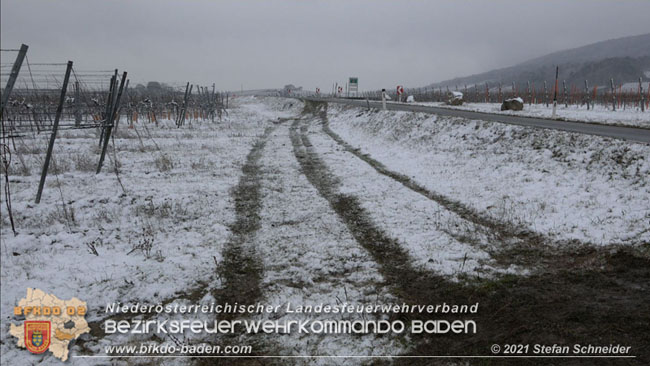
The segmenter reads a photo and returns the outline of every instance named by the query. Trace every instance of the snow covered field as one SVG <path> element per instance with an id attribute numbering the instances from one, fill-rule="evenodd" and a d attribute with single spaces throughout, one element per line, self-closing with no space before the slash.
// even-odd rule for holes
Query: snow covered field
<path id="1" fill-rule="evenodd" d="M 121 125 L 101 174 L 94 175 L 98 140 L 95 130 L 61 132 L 55 146 L 56 170 L 51 168 L 41 204 L 33 204 L 47 135 L 18 143 L 12 162 L 11 191 L 18 236 L 12 234 L 4 201 L 2 207 L 1 303 L 2 359 L 10 364 L 52 363 L 52 354 L 34 355 L 16 347 L 7 330 L 14 319 L 5 309 L 11 309 L 30 286 L 63 298 L 77 297 L 88 303 L 91 333 L 72 346 L 70 365 L 117 365 L 150 364 L 150 360 L 74 357 L 104 354 L 105 346 L 152 341 L 163 344 L 251 344 L 256 355 L 356 355 L 360 356 L 462 353 L 470 340 L 473 353 L 483 352 L 483 342 L 508 339 L 507 330 L 524 326 L 510 322 L 539 315 L 531 332 L 550 341 L 562 336 L 570 340 L 582 339 L 600 325 L 598 321 L 577 319 L 584 333 L 565 335 L 553 320 L 582 306 L 559 298 L 567 295 L 579 302 L 586 294 L 623 299 L 621 316 L 632 316 L 647 299 L 647 291 L 619 294 L 619 289 L 646 287 L 646 272 L 621 275 L 639 257 L 617 248 L 643 250 L 650 240 L 650 146 L 603 138 L 406 112 L 386 112 L 334 105 L 310 105 L 294 99 L 237 97 L 223 122 L 193 121 L 178 129 L 171 120 L 156 124 Z M 107 303 L 204 304 L 230 302 L 261 302 L 273 305 L 402 304 L 477 303 L 486 308 L 477 315 L 482 327 L 478 338 L 428 337 L 405 335 L 296 334 L 186 335 L 180 339 L 152 336 L 105 336 L 100 326 L 109 314 L 103 312 Z M 338 360 L 307 357 L 277 360 L 274 364 L 372 364 L 377 358 Z M 281 313 L 241 315 L 241 319 L 301 320 L 333 318 L 324 314 Z M 616 285 L 590 280 L 583 288 L 567 269 L 605 278 L 609 269 L 620 276 Z M 632 342 L 644 342 L 633 327 L 611 314 L 608 319 Z M 161 363 L 167 365 L 211 365 L 215 359 L 173 359 Z M 337 320 L 387 319 L 387 314 L 338 314 Z M 518 302 L 524 297 L 534 304 L 555 301 L 553 307 L 529 308 Z M 594 314 L 610 314 L 610 303 L 595 301 Z M 526 260 L 503 255 L 510 248 Z"/>
<path id="2" fill-rule="evenodd" d="M 54 154 L 56 168 L 51 167 L 41 203 L 34 204 L 42 160 L 49 135 L 19 143 L 13 161 L 15 169 L 23 175 L 11 175 L 12 200 L 18 235 L 12 235 L 4 199 L 2 205 L 2 269 L 0 273 L 2 309 L 12 309 L 15 303 L 24 296 L 28 287 L 37 288 L 62 298 L 78 297 L 88 302 L 89 312 L 86 318 L 90 323 L 106 316 L 103 310 L 107 303 L 118 301 L 124 303 L 167 301 L 174 298 L 183 298 L 197 288 L 205 293 L 220 285 L 214 275 L 216 264 L 221 261 L 222 248 L 230 233 L 229 226 L 234 220 L 234 203 L 229 193 L 237 181 L 251 145 L 270 123 L 269 119 L 292 115 L 298 111 L 296 102 L 277 101 L 266 104 L 248 103 L 232 109 L 222 123 L 194 121 L 178 130 L 172 121 L 164 121 L 159 124 L 136 124 L 136 129 L 128 129 L 124 122 L 116 134 L 115 143 L 121 187 L 114 172 L 114 155 L 109 151 L 102 173 L 95 176 L 98 138 L 94 130 L 65 131 L 57 138 Z M 15 359 L 18 365 L 52 356 L 38 356 L 17 348 L 6 330 L 9 326 L 8 317 L 2 316 L 2 352 L 4 360 Z M 72 358 L 72 364 L 85 364 L 89 360 Z"/>
<path id="3" fill-rule="evenodd" d="M 571 121 L 620 125 L 650 128 L 650 111 L 641 112 L 639 108 L 633 106 L 629 106 L 625 109 L 619 108 L 615 111 L 611 111 L 611 105 L 606 106 L 602 105 L 595 105 L 593 109 L 587 110 L 585 106 L 570 105 L 566 108 L 564 104 L 558 104 L 556 118 Z M 434 102 L 416 102 L 416 104 L 445 108 L 467 110 L 479 112 L 546 118 L 552 118 L 552 104 L 547 107 L 543 104 L 536 104 L 530 105 L 526 103 L 522 111 L 501 111 L 501 103 L 469 103 L 459 106 L 449 106 L 444 103 Z"/>
<path id="4" fill-rule="evenodd" d="M 331 105 L 329 117 L 331 128 L 345 140 L 393 170 L 412 178 L 426 187 L 462 202 L 500 221 L 506 221 L 530 230 L 564 240 L 576 239 L 597 244 L 638 243 L 650 240 L 650 146 L 616 140 L 556 131 L 532 129 L 502 124 L 405 112 L 368 111 Z"/>

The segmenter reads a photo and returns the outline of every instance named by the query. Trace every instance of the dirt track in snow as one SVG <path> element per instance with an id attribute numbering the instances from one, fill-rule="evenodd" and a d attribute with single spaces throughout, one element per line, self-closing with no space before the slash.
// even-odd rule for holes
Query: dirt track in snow
<path id="1" fill-rule="evenodd" d="M 478 334 L 458 336 L 440 335 L 417 336 L 400 340 L 407 343 L 402 349 L 406 355 L 487 355 L 493 343 L 585 344 L 604 345 L 614 342 L 631 346 L 639 358 L 635 360 L 600 360 L 591 364 L 646 364 L 649 356 L 643 347 L 650 342 L 646 327 L 650 318 L 650 262 L 630 249 L 598 249 L 585 245 L 571 251 L 549 251 L 544 245 L 545 238 L 535 233 L 520 232 L 507 223 L 484 218 L 462 204 L 425 189 L 405 177 L 386 169 L 380 162 L 360 153 L 329 129 L 323 104 L 308 104 L 301 116 L 280 121 L 253 144 L 242 169 L 238 184 L 230 191 L 235 203 L 236 218 L 215 274 L 223 282 L 213 293 L 219 303 L 283 302 L 288 296 L 298 302 L 315 302 L 344 296 L 352 301 L 391 301 L 412 304 L 455 304 L 480 303 L 479 315 L 464 317 L 478 322 Z M 329 136 L 349 153 L 349 159 L 359 159 L 373 167 L 379 179 L 390 178 L 485 230 L 496 244 L 510 244 L 490 253 L 498 262 L 523 264 L 533 269 L 530 276 L 498 275 L 493 277 L 452 279 L 416 265 L 401 239 L 390 235 L 381 224 L 376 223 L 357 195 L 341 192 L 340 182 L 347 178 L 327 164 L 309 138 L 313 133 Z M 347 354 L 364 349 L 355 337 L 308 336 L 301 338 L 253 336 L 242 338 L 255 344 L 254 355 L 316 354 L 335 351 L 348 344 Z M 258 359 L 236 358 L 239 364 L 311 364 L 311 359 Z M 166 302 L 182 299 L 197 301 L 210 292 L 208 283 L 200 282 L 196 289 Z M 413 314 L 399 316 L 406 322 L 415 319 L 445 319 L 449 316 Z M 232 364 L 236 359 L 201 359 L 198 364 Z M 430 359 L 394 360 L 398 364 L 432 364 Z M 345 360 L 344 364 L 388 362 L 384 359 Z M 384 354 L 382 347 L 394 347 L 377 339 L 374 350 Z M 529 360 L 516 360 L 517 365 L 536 365 L 544 362 Z M 99 322 L 90 324 L 94 335 L 100 335 Z M 503 364 L 481 360 L 469 364 Z M 221 344 L 235 343 L 233 339 L 220 339 Z M 583 364 L 570 360 L 562 365 Z"/>
<path id="2" fill-rule="evenodd" d="M 642 329 L 641 322 L 650 319 L 650 313 L 645 306 L 650 299 L 648 288 L 650 273 L 647 259 L 630 249 L 597 249 L 587 245 L 579 245 L 571 249 L 550 251 L 545 245 L 543 235 L 516 232 L 508 223 L 501 223 L 482 218 L 462 205 L 425 190 L 407 178 L 389 171 L 370 157 L 361 155 L 332 132 L 328 134 L 351 153 L 350 157 L 361 159 L 373 166 L 378 173 L 394 179 L 426 197 L 437 201 L 464 218 L 493 230 L 495 240 L 513 238 L 521 244 L 495 252 L 494 256 L 503 261 L 524 263 L 536 268 L 531 276 L 506 275 L 495 278 L 459 283 L 414 266 L 395 238 L 391 238 L 371 221 L 356 197 L 338 192 L 336 172 L 332 172 L 312 149 L 307 124 L 324 124 L 324 131 L 328 132 L 326 121 L 325 105 L 311 104 L 306 109 L 313 117 L 307 121 L 296 120 L 292 127 L 292 140 L 294 151 L 304 173 L 345 224 L 360 245 L 366 249 L 381 266 L 382 273 L 399 299 L 412 304 L 439 302 L 456 303 L 480 302 L 482 311 L 475 319 L 479 324 L 480 329 L 477 335 L 461 339 L 443 336 L 418 338 L 412 355 L 471 354 L 486 354 L 489 344 L 524 343 L 603 344 L 615 339 L 618 343 L 633 345 L 641 359 L 647 359 L 642 346 L 648 337 Z M 518 364 L 540 364 L 539 360 L 519 360 Z M 599 360 L 596 364 L 622 364 L 615 360 Z M 625 364 L 635 364 L 636 360 L 625 360 Z M 581 364 L 578 360 L 565 364 Z M 421 360 L 423 364 L 429 364 L 430 360 Z M 412 359 L 404 364 L 415 364 Z"/>
<path id="3" fill-rule="evenodd" d="M 511 225 L 483 218 L 463 205 L 424 189 L 407 178 L 391 172 L 369 156 L 361 155 L 327 127 L 324 105 L 307 105 L 303 115 L 289 121 L 288 135 L 267 132 L 264 137 L 273 140 L 273 149 L 289 148 L 278 142 L 287 137 L 300 171 L 316 191 L 311 192 L 305 187 L 294 182 L 292 192 L 284 192 L 282 187 L 269 183 L 280 178 L 268 175 L 287 173 L 281 169 L 274 172 L 264 165 L 265 143 L 258 142 L 250 153 L 234 196 L 241 201 L 238 207 L 238 222 L 243 223 L 241 236 L 226 248 L 220 270 L 225 280 L 226 296 L 217 296 L 220 301 L 237 300 L 247 303 L 256 299 L 281 299 L 289 293 L 309 302 L 309 292 L 318 289 L 310 284 L 309 272 L 318 270 L 306 262 L 297 265 L 307 279 L 307 283 L 295 277 L 295 261 L 310 254 L 310 247 L 273 243 L 269 236 L 285 235 L 281 239 L 293 244 L 305 239 L 295 235 L 320 236 L 318 218 L 334 214 L 354 242 L 338 239 L 347 245 L 356 245 L 368 253 L 383 278 L 369 284 L 345 280 L 351 273 L 328 278 L 316 275 L 335 289 L 339 286 L 386 286 L 398 303 L 417 304 L 462 304 L 480 302 L 479 314 L 463 317 L 477 321 L 478 334 L 454 337 L 447 335 L 427 335 L 411 337 L 405 355 L 487 355 L 492 344 L 528 343 L 533 344 L 585 344 L 604 345 L 614 342 L 632 346 L 639 358 L 632 360 L 590 360 L 591 364 L 608 365 L 643 364 L 648 356 L 642 349 L 649 339 L 645 327 L 650 314 L 645 305 L 650 301 L 650 263 L 632 250 L 622 249 L 616 251 L 596 249 L 587 245 L 580 245 L 572 252 L 561 250 L 550 253 L 542 235 L 518 232 Z M 373 166 L 378 175 L 386 176 L 491 232 L 490 239 L 513 244 L 491 254 L 499 261 L 527 264 L 533 271 L 530 276 L 504 275 L 489 278 L 454 280 L 417 266 L 398 238 L 393 237 L 375 223 L 356 195 L 340 192 L 340 176 L 325 163 L 310 141 L 310 133 L 325 133 L 350 152 L 350 159 L 360 159 Z M 303 202 L 306 195 L 316 193 L 328 204 L 329 210 L 314 204 L 315 210 L 308 205 L 301 213 L 311 217 L 309 226 L 300 226 L 299 220 L 284 219 L 281 223 L 262 223 L 269 214 L 263 212 L 282 201 L 288 206 L 297 204 L 289 197 L 298 195 Z M 310 352 L 304 352 L 314 340 L 315 335 L 289 341 L 268 338 L 256 340 L 259 355 L 282 354 L 315 354 L 329 350 L 311 346 Z M 311 359 L 255 359 L 237 358 L 238 364 L 310 364 Z M 414 319 L 456 319 L 445 315 L 405 314 L 398 317 L 407 323 Z M 396 359 L 395 364 L 431 364 L 431 359 Z M 273 258 L 272 249 L 259 246 L 277 246 L 290 261 Z M 515 360 L 518 365 L 554 364 L 538 359 Z M 291 238 L 275 225 L 292 227 L 297 232 Z M 500 361 L 479 360 L 468 364 L 504 364 Z M 360 363 L 389 362 L 383 359 L 356 360 Z M 271 199 L 269 189 L 280 193 L 272 202 L 261 203 Z M 580 365 L 582 360 L 569 360 L 562 365 Z M 250 234 L 263 230 L 266 240 Z M 321 126 L 321 132 L 310 130 L 312 126 Z M 449 360 L 441 360 L 439 364 L 449 364 Z M 237 292 L 242 285 L 248 290 Z M 325 341 L 322 337 L 314 343 Z M 320 261 L 333 254 L 326 254 Z"/>

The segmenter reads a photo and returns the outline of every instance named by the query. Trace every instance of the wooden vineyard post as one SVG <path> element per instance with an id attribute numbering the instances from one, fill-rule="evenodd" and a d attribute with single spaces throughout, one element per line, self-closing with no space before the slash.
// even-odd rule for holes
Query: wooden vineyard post
<path id="1" fill-rule="evenodd" d="M 616 111 L 616 95 L 615 91 L 613 77 L 611 80 L 610 78 L 610 83 L 612 98 L 612 103 L 613 111 Z"/>
<path id="2" fill-rule="evenodd" d="M 538 104 L 537 101 L 537 94 L 534 83 L 533 81 L 531 88 L 532 90 L 532 99 L 534 104 Z"/>
<path id="3" fill-rule="evenodd" d="M 189 82 L 187 82 L 186 87 L 184 94 L 183 103 L 178 109 L 176 119 L 176 123 L 177 127 L 180 127 L 181 115 L 183 112 L 185 102 L 189 88 Z"/>
<path id="4" fill-rule="evenodd" d="M 80 106 L 81 108 L 80 99 L 80 89 L 79 82 L 75 80 L 74 89 L 75 94 L 74 99 L 74 104 L 75 126 L 79 127 L 81 123 L 81 120 L 82 116 Z"/>
<path id="5" fill-rule="evenodd" d="M 6 105 L 8 101 L 14 86 L 19 73 L 28 48 L 28 45 L 22 44 L 11 70 L 7 83 L 3 92 L 0 107 L 0 119 L 2 118 L 4 111 Z M 0 135 L 5 133 L 0 129 Z"/>
<path id="6" fill-rule="evenodd" d="M 48 171 L 54 144 L 65 99 L 66 92 L 73 63 L 72 61 L 68 61 L 59 101 L 53 125 L 53 129 L 51 134 L 45 159 L 42 171 L 35 203 L 39 205 L 41 198 L 43 189 Z"/>
<path id="7" fill-rule="evenodd" d="M 502 86 L 501 82 L 499 82 L 498 87 L 498 98 L 497 96 L 498 100 L 497 100 L 500 104 L 502 101 Z"/>
<path id="8" fill-rule="evenodd" d="M 112 100 L 114 96 L 114 91 L 116 82 L 117 74 L 117 70 L 115 70 L 115 74 L 111 77 L 109 88 L 109 92 L 107 97 L 105 110 L 104 112 L 102 129 L 101 129 L 99 141 L 99 145 L 101 147 L 105 131 L 107 121 L 109 117 L 110 111 L 112 104 Z"/>
<path id="9" fill-rule="evenodd" d="M 645 108 L 644 93 L 643 89 L 642 78 L 639 78 L 639 89 L 640 101 L 641 111 L 644 112 L 645 112 Z"/>
<path id="10" fill-rule="evenodd" d="M 556 66 L 556 75 L 554 88 L 553 107 L 552 118 L 556 118 L 557 98 L 559 70 L 559 66 Z"/>
<path id="11" fill-rule="evenodd" d="M 215 83 L 213 83 L 212 86 L 212 92 L 210 100 L 210 113 L 212 122 L 214 123 L 215 119 L 216 100 Z"/>
<path id="12" fill-rule="evenodd" d="M 181 109 L 180 109 L 177 121 L 177 127 L 179 127 L 183 125 L 186 117 L 187 107 L 188 98 L 193 88 L 193 83 L 191 86 L 189 82 L 186 85 L 186 89 L 184 97 L 184 100 Z"/>
<path id="13" fill-rule="evenodd" d="M 587 107 L 587 110 L 590 110 L 590 100 L 589 91 L 588 82 L 589 81 L 585 80 L 585 95 Z"/>
<path id="14" fill-rule="evenodd" d="M 118 128 L 120 120 L 120 111 L 121 105 L 118 105 L 116 117 L 115 126 L 115 131 Z M 125 97 L 128 90 L 129 84 L 129 80 L 127 79 L 125 84 L 124 86 L 124 90 L 123 95 L 124 93 Z"/>
<path id="15" fill-rule="evenodd" d="M 191 95 L 193 88 L 194 85 L 190 85 L 190 88 L 188 94 L 184 103 L 184 112 L 182 116 L 181 126 L 182 125 L 184 125 L 185 121 L 186 118 L 188 114 L 187 111 L 189 96 Z"/>
<path id="16" fill-rule="evenodd" d="M 20 71 L 22 64 L 29 46 L 22 44 L 12 68 L 0 102 L 0 145 L 4 145 L 8 148 L 8 141 L 5 140 L 9 135 L 5 129 L 3 116 L 5 108 L 10 96 Z M 6 201 L 5 201 L 12 230 L 15 236 L 17 234 L 11 208 L 11 202 L 9 186 L 9 161 L 8 157 L 9 151 L 3 148 L 2 147 L 0 154 L 1 163 L 5 166 L 5 195 Z M 36 116 L 35 110 L 34 115 Z"/>
<path id="17" fill-rule="evenodd" d="M 120 100 L 122 95 L 126 80 L 127 72 L 124 72 L 121 80 L 119 90 L 115 98 L 115 102 L 112 110 L 110 113 L 109 119 L 107 124 L 101 153 L 97 168 L 96 174 L 99 174 L 104 160 L 108 144 L 110 139 L 114 121 L 117 110 L 119 108 Z"/>

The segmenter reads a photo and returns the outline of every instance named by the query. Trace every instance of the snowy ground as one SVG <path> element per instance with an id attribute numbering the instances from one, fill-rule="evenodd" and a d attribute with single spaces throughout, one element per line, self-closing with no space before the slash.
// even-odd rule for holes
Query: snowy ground
<path id="1" fill-rule="evenodd" d="M 560 239 L 576 239 L 597 244 L 638 243 L 650 241 L 650 146 L 617 140 L 548 130 L 540 130 L 495 123 L 405 112 L 373 111 L 331 105 L 329 115 L 331 128 L 350 144 L 380 161 L 387 167 L 412 178 L 426 187 L 462 202 L 498 220 L 505 221 Z"/>
<path id="2" fill-rule="evenodd" d="M 421 195 L 405 187 L 387 176 L 378 176 L 372 167 L 343 150 L 321 130 L 319 123 L 311 123 L 310 138 L 316 151 L 322 156 L 324 161 L 340 178 L 342 192 L 351 194 L 360 198 L 363 206 L 370 214 L 372 219 L 392 237 L 400 240 L 402 246 L 407 249 L 417 265 L 448 276 L 454 276 L 462 273 L 487 272 L 495 269 L 490 266 L 490 256 L 482 249 L 491 246 L 490 239 L 474 223 L 464 220 L 432 200 L 424 200 Z M 473 240 L 460 240 L 470 236 Z M 513 266 L 509 271 L 518 272 Z"/>
<path id="3" fill-rule="evenodd" d="M 275 304 L 297 304 L 316 305 L 320 303 L 334 305 L 342 303 L 391 303 L 396 300 L 389 293 L 377 265 L 365 250 L 356 245 L 353 238 L 328 205 L 326 200 L 320 197 L 301 172 L 293 152 L 289 134 L 289 123 L 283 123 L 269 138 L 261 163 L 264 168 L 262 221 L 257 240 L 265 266 L 265 277 L 262 283 L 268 296 L 265 301 Z M 352 340 L 346 336 L 319 335 L 321 336 L 291 334 L 278 337 L 269 337 L 269 342 L 282 354 L 323 355 L 348 355 L 399 354 L 405 349 L 392 338 L 368 335 Z M 304 359 L 305 364 L 325 363 L 329 365 L 329 360 Z M 294 314 L 281 314 L 278 319 L 297 319 Z M 339 316 L 342 318 L 359 318 L 360 314 Z M 326 320 L 332 316 L 322 315 L 319 319 Z"/>
<path id="4" fill-rule="evenodd" d="M 650 241 L 650 146 L 547 130 L 403 112 L 384 112 L 334 105 L 311 112 L 297 100 L 249 97 L 236 99 L 223 122 L 193 121 L 178 129 L 170 120 L 156 124 L 136 124 L 136 130 L 121 125 L 102 173 L 94 175 L 98 141 L 95 131 L 63 132 L 55 143 L 56 173 L 51 170 L 41 204 L 33 204 L 47 135 L 18 143 L 12 162 L 11 189 L 18 236 L 12 234 L 3 200 L 1 257 L 2 364 L 54 363 L 51 354 L 35 355 L 17 347 L 7 330 L 14 319 L 9 312 L 31 286 L 65 299 L 76 297 L 88 302 L 92 334 L 72 346 L 70 365 L 117 365 L 150 364 L 150 360 L 93 359 L 74 356 L 102 354 L 105 345 L 138 343 L 150 337 L 104 336 L 97 325 L 108 316 L 101 310 L 110 302 L 135 303 L 207 304 L 217 301 L 255 301 L 275 305 L 428 303 L 482 301 L 482 338 L 472 340 L 472 352 L 484 353 L 482 342 L 507 337 L 511 319 L 525 319 L 527 310 L 518 303 L 523 292 L 536 304 L 575 289 L 571 278 L 553 268 L 541 270 L 527 261 L 511 261 L 499 253 L 507 246 L 530 249 L 529 238 L 552 238 L 546 244 L 569 245 L 572 238 L 594 248 L 617 243 L 633 248 Z M 303 335 L 295 333 L 233 337 L 189 336 L 182 339 L 154 339 L 162 343 L 253 344 L 257 353 L 268 355 L 355 355 L 440 354 L 466 351 L 465 339 L 439 336 L 434 343 L 425 337 L 362 335 Z M 596 293 L 625 300 L 619 307 L 633 313 L 648 292 L 618 295 L 619 283 Z M 563 302 L 538 322 L 551 340 L 557 339 L 555 315 L 575 311 L 575 304 Z M 372 364 L 372 358 L 338 360 L 298 358 L 277 360 L 276 364 Z M 298 315 L 281 312 L 270 316 L 275 320 L 332 319 L 324 315 Z M 212 359 L 197 360 L 178 359 L 161 361 L 161 365 L 212 364 Z M 646 286 L 645 277 L 636 274 L 619 282 L 635 288 Z M 621 333 L 643 341 L 629 324 L 620 324 Z M 606 253 L 597 252 L 594 266 L 608 258 Z M 590 320 L 584 329 L 588 335 L 599 322 Z M 243 315 L 244 319 L 261 319 L 268 315 Z M 545 283 L 566 287 L 544 290 Z M 587 297 L 576 289 L 576 301 Z M 616 257 L 627 265 L 627 254 Z M 510 283 L 521 283 L 510 293 Z M 508 311 L 523 313 L 511 318 Z M 340 315 L 354 320 L 357 315 Z"/>
<path id="5" fill-rule="evenodd" d="M 585 106 L 570 105 L 567 107 L 563 104 L 557 106 L 556 118 L 569 121 L 586 122 L 641 127 L 646 128 L 650 128 L 650 111 L 641 112 L 639 108 L 632 106 L 625 109 L 619 108 L 615 111 L 611 111 L 611 106 L 595 105 L 594 109 L 587 110 Z M 435 102 L 416 102 L 416 104 L 446 108 L 466 110 L 489 113 L 503 114 L 547 118 L 552 118 L 552 104 L 547 107 L 543 104 L 536 104 L 530 105 L 526 103 L 523 111 L 501 111 L 501 103 L 467 103 L 461 106 L 449 106 L 443 103 Z"/>
<path id="6" fill-rule="evenodd" d="M 60 134 L 55 145 L 56 170 L 51 168 L 40 205 L 34 203 L 47 136 L 39 135 L 36 139 L 19 142 L 12 163 L 19 175 L 11 176 L 12 201 L 18 235 L 12 235 L 3 196 L 2 209 L 2 269 L 0 273 L 2 309 L 2 359 L 29 360 L 49 359 L 52 355 L 38 356 L 17 348 L 7 331 L 10 317 L 6 314 L 25 293 L 28 287 L 35 287 L 64 299 L 78 297 L 88 303 L 90 313 L 86 317 L 90 323 L 106 315 L 100 311 L 108 302 L 119 301 L 124 303 L 162 301 L 184 295 L 201 286 L 206 292 L 220 284 L 214 279 L 215 266 L 221 259 L 222 246 L 229 236 L 229 225 L 234 220 L 233 201 L 229 194 L 239 177 L 241 168 L 252 144 L 270 123 L 269 119 L 292 115 L 301 109 L 292 109 L 285 100 L 265 103 L 245 103 L 230 110 L 229 116 L 219 123 L 193 121 L 179 130 L 171 120 L 158 124 L 136 124 L 136 129 L 128 129 L 124 122 L 116 134 L 115 145 L 122 189 L 114 172 L 114 157 L 110 151 L 101 174 L 95 175 L 98 137 L 94 130 L 66 131 Z M 135 249 L 139 244 L 151 241 L 151 249 Z M 73 363 L 85 364 L 88 360 L 72 359 Z"/>

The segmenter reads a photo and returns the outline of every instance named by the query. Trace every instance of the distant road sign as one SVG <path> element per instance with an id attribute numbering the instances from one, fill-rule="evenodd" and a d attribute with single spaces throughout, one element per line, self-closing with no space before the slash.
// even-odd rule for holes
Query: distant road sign
<path id="1" fill-rule="evenodd" d="M 403 86 L 399 85 L 397 87 L 397 94 L 400 95 L 404 94 L 404 90 Z"/>
<path id="2" fill-rule="evenodd" d="M 358 78 L 356 77 L 351 77 L 349 78 L 348 91 L 351 92 L 358 92 Z"/>

